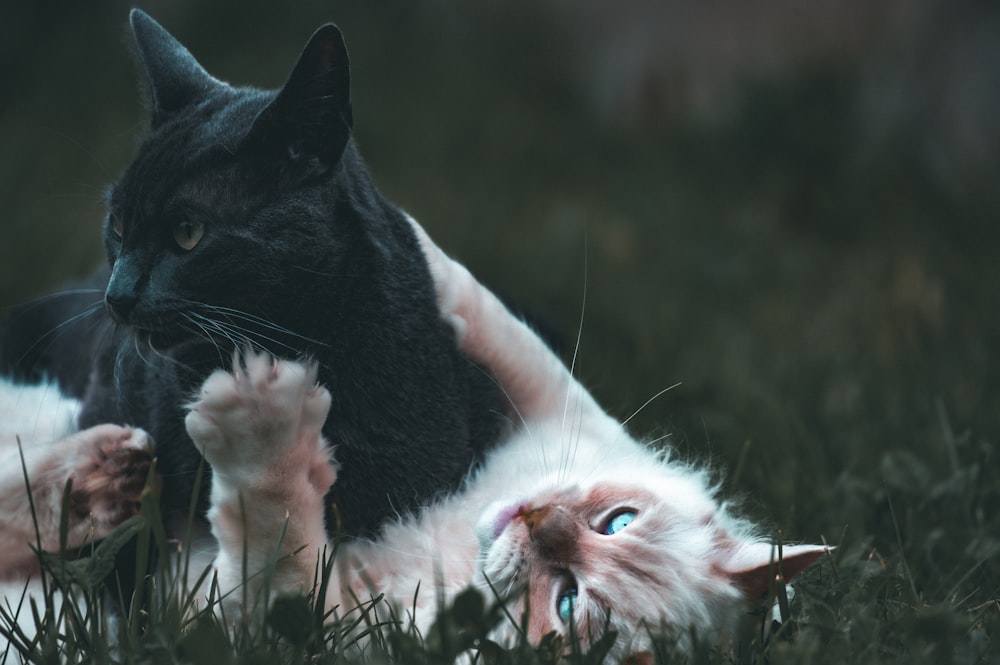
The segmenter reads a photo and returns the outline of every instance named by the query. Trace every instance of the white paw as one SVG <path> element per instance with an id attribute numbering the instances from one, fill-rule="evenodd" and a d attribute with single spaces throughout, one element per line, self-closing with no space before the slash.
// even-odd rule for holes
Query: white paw
<path id="1" fill-rule="evenodd" d="M 267 355 L 249 353 L 234 362 L 233 373 L 217 371 L 205 381 L 198 397 L 191 405 L 185 422 L 188 433 L 212 467 L 217 479 L 229 480 L 239 485 L 258 484 L 262 478 L 273 477 L 278 470 L 284 475 L 289 465 L 300 464 L 320 453 L 328 457 L 321 432 L 330 404 L 330 393 L 316 383 L 316 367 L 290 361 L 276 360 Z"/>
<path id="2" fill-rule="evenodd" d="M 76 519 L 93 524 L 97 537 L 105 536 L 126 519 L 138 513 L 151 462 L 151 440 L 143 430 L 109 425 L 99 425 L 74 434 L 73 438 L 81 444 L 79 448 L 84 454 L 70 474 L 74 485 L 69 499 Z"/>

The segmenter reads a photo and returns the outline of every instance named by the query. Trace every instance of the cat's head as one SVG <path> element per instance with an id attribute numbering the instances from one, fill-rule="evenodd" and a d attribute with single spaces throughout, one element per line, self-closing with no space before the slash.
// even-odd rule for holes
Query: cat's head
<path id="1" fill-rule="evenodd" d="M 347 182 L 365 176 L 352 145 L 348 54 L 340 31 L 333 25 L 322 26 L 310 39 L 282 89 L 274 92 L 231 86 L 211 76 L 177 40 L 142 11 L 132 10 L 131 27 L 150 105 L 150 130 L 127 169 L 109 191 L 105 241 L 112 272 L 105 299 L 113 317 L 163 349 L 188 338 L 230 339 L 241 343 L 281 337 L 288 322 L 274 319 L 276 312 L 294 311 L 317 294 L 307 293 L 316 276 L 341 270 L 352 229 L 340 205 Z M 258 339 L 240 339 L 249 332 Z"/>
<path id="2" fill-rule="evenodd" d="M 584 484 L 556 485 L 518 501 L 493 505 L 476 527 L 481 547 L 481 572 L 493 591 L 501 595 L 514 592 L 515 619 L 526 610 L 528 638 L 534 642 L 553 631 L 566 636 L 574 635 L 586 644 L 612 630 L 618 633 L 614 654 L 621 657 L 646 648 L 649 635 L 672 629 L 683 645 L 690 629 L 731 637 L 738 621 L 769 591 L 778 572 L 777 551 L 717 502 L 703 474 L 690 468 L 666 465 L 661 468 L 594 470 L 593 479 Z M 825 548 L 817 546 L 786 546 L 780 566 L 784 580 L 791 579 L 823 554 Z M 515 628 L 506 622 L 502 632 Z"/>

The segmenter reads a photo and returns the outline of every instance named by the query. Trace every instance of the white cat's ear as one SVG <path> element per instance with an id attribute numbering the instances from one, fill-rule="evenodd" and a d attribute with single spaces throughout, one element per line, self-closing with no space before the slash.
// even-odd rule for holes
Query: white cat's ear
<path id="1" fill-rule="evenodd" d="M 193 103 L 202 100 L 212 88 L 226 85 L 210 75 L 181 43 L 147 14 L 137 8 L 130 12 L 130 23 L 139 59 L 146 72 L 152 104 L 152 123 L 154 128 L 171 115 Z"/>
<path id="2" fill-rule="evenodd" d="M 244 142 L 244 148 L 268 151 L 272 156 L 295 160 L 304 157 L 317 158 L 322 165 L 331 166 L 339 161 L 349 139 L 353 123 L 350 89 L 349 57 L 341 31 L 334 24 L 326 24 L 315 32 L 303 50 L 288 79 L 275 98 L 257 117 Z"/>
<path id="3" fill-rule="evenodd" d="M 731 550 L 721 567 L 737 587 L 743 590 L 748 599 L 755 600 L 766 595 L 772 587 L 779 574 L 785 582 L 789 581 L 819 559 L 831 549 L 827 546 L 811 545 L 783 545 L 779 561 L 778 547 L 767 543 L 755 542 L 740 545 Z"/>

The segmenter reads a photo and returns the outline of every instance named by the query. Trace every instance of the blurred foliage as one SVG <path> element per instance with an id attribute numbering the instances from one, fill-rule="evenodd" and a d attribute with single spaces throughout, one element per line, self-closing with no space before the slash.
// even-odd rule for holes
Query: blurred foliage
<path id="1" fill-rule="evenodd" d="M 866 38 L 840 52 L 794 50 L 777 68 L 724 61 L 726 34 L 701 25 L 703 50 L 670 65 L 715 57 L 734 72 L 708 104 L 687 103 L 683 86 L 602 101 L 594 80 L 600 38 L 620 20 L 565 3 L 320 2 L 279 3 L 176 0 L 138 3 L 182 39 L 210 71 L 233 83 L 278 86 L 311 30 L 328 19 L 342 25 L 352 53 L 357 138 L 383 191 L 419 218 L 436 239 L 493 287 L 548 317 L 571 340 L 583 333 L 575 371 L 611 411 L 624 419 L 667 385 L 682 384 L 649 404 L 629 423 L 635 433 L 653 438 L 668 432 L 672 445 L 727 472 L 726 491 L 744 497 L 746 511 L 796 540 L 839 542 L 836 572 L 825 567 L 799 585 L 802 616 L 793 640 L 773 643 L 767 657 L 779 662 L 828 661 L 964 662 L 997 659 L 999 478 L 995 447 L 1000 434 L 1000 363 L 997 359 L 1000 227 L 1000 11 L 984 1 L 889 3 L 903 18 L 853 16 Z M 127 162 L 144 121 L 127 45 L 124 2 L 11 4 L 0 27 L 0 190 L 8 241 L 0 244 L 0 306 L 86 273 L 100 260 L 101 190 Z M 796 33 L 798 15 L 781 2 L 760 5 Z M 653 49 L 651 70 L 666 68 Z"/>

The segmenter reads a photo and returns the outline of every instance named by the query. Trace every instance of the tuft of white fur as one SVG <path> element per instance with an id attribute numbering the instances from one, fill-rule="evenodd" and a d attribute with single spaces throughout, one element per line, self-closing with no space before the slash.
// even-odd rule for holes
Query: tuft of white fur
<path id="1" fill-rule="evenodd" d="M 21 440 L 22 446 L 31 446 L 37 443 L 47 443 L 63 437 L 76 429 L 76 419 L 79 409 L 79 401 L 63 396 L 56 383 L 22 384 L 0 377 L 0 450 L 5 456 L 12 450 L 16 450 L 17 438 Z"/>

